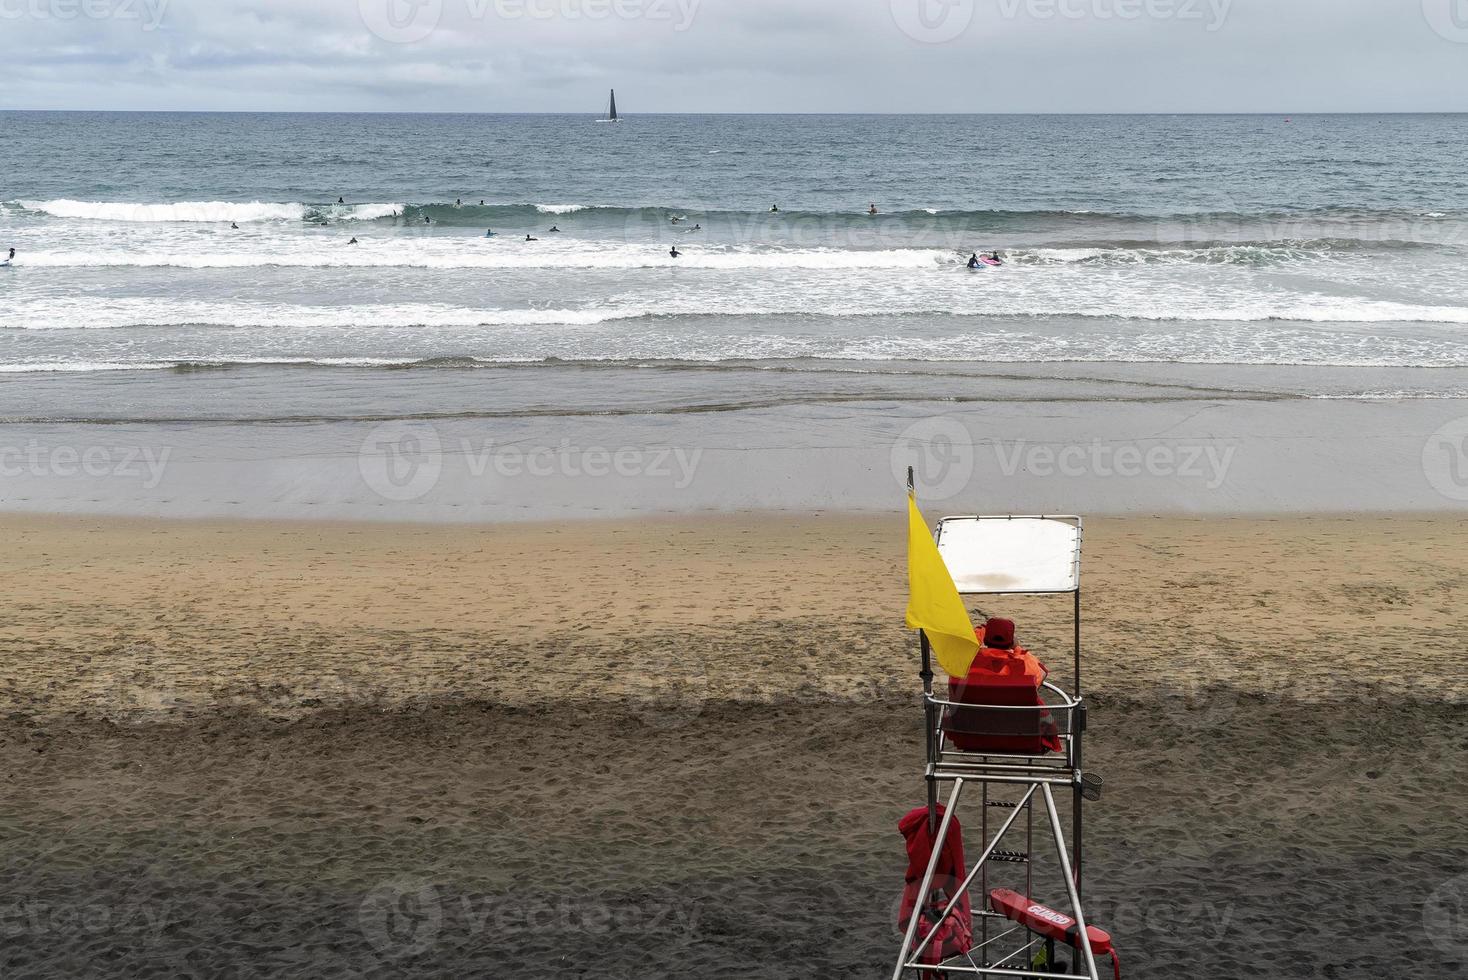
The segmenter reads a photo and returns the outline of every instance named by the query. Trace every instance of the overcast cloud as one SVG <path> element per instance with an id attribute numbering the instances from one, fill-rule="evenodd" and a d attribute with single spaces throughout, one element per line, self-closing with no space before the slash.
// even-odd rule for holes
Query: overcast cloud
<path id="1" fill-rule="evenodd" d="M 614 85 L 625 112 L 873 112 L 1468 111 L 1468 0 L 251 0 L 0 0 L 0 55 L 6 68 L 0 103 L 5 108 L 403 111 L 597 111 Z"/>

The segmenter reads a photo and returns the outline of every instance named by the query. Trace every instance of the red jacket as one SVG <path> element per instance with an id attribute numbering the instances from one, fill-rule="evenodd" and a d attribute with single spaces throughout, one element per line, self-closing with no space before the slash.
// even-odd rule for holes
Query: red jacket
<path id="1" fill-rule="evenodd" d="M 899 821 L 899 828 L 906 841 L 908 863 L 898 925 L 905 931 L 918 903 L 918 891 L 932 854 L 933 836 L 929 829 L 927 807 L 911 810 Z M 930 888 L 943 893 L 941 900 L 935 900 L 931 893 L 923 905 L 916 942 L 924 938 L 966 877 L 961 828 L 957 817 L 951 820 Z M 968 893 L 964 892 L 953 912 L 944 922 L 942 929 L 925 950 L 919 962 L 936 965 L 949 957 L 968 952 L 972 946 L 972 912 Z M 944 808 L 941 803 L 936 810 L 941 824 Z"/>

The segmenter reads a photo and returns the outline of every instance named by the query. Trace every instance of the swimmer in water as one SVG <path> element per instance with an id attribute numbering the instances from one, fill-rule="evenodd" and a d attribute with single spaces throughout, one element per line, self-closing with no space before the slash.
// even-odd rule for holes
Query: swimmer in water
<path id="1" fill-rule="evenodd" d="M 461 199 L 456 199 L 456 206 L 462 206 L 462 199 L 460 198 Z"/>
<path id="2" fill-rule="evenodd" d="M 670 257 L 675 258 L 680 257 L 682 253 L 677 250 L 676 246 L 673 246 L 670 250 Z"/>

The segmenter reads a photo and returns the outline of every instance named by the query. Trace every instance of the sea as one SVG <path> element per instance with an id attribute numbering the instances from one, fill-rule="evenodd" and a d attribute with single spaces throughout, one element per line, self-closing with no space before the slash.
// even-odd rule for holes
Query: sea
<path id="1" fill-rule="evenodd" d="M 1423 509 L 1461 506 L 1454 444 L 1468 391 L 1468 185 L 1462 178 L 1468 115 L 1129 116 L 747 115 L 417 115 L 0 112 L 0 248 L 17 251 L 0 285 L 0 508 L 149 514 L 489 519 L 689 510 L 883 507 L 911 454 L 949 496 L 1022 509 L 1178 510 Z M 1236 450 L 1227 478 L 1190 483 L 1165 466 L 1119 481 L 1105 447 L 1156 448 Z M 173 476 L 148 489 L 110 474 L 67 474 L 56 459 L 168 455 Z M 654 480 L 647 457 L 667 451 L 698 462 Z M 588 457 L 643 461 L 588 476 Z M 1005 264 L 970 271 L 969 256 L 992 250 Z M 1085 460 L 1064 471 L 1035 447 Z"/>

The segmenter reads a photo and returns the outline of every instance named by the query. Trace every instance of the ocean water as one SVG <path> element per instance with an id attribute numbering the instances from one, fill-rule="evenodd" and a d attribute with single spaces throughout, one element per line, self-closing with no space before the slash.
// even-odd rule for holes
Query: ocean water
<path id="1" fill-rule="evenodd" d="M 10 442 L 87 426 L 216 427 L 208 438 L 250 448 L 270 444 L 280 426 L 368 425 L 397 420 L 543 420 L 534 438 L 551 441 L 568 422 L 721 414 L 797 451 L 822 426 L 830 446 L 862 441 L 873 420 L 973 403 L 1122 402 L 1211 399 L 1445 400 L 1468 396 L 1468 183 L 1460 179 L 1468 116 L 635 116 L 613 126 L 588 116 L 0 113 L 0 248 L 17 248 L 14 266 L 0 270 L 0 421 Z M 970 252 L 1003 251 L 1004 268 L 967 271 Z M 319 454 L 344 452 L 362 436 L 352 428 Z"/>

